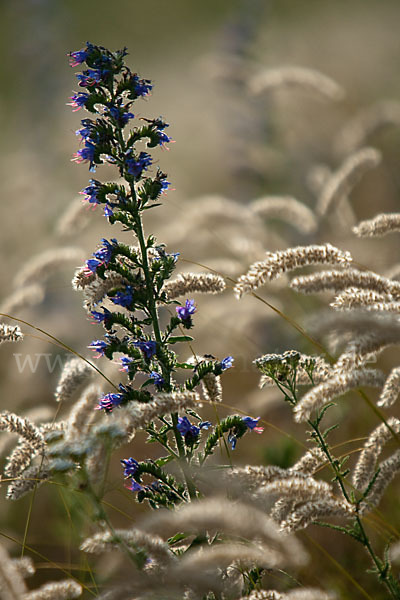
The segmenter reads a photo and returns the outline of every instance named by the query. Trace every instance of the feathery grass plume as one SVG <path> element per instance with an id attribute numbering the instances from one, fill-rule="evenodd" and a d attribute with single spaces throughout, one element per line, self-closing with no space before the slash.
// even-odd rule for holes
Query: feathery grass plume
<path id="1" fill-rule="evenodd" d="M 343 266 L 347 266 L 351 263 L 352 258 L 349 252 L 344 252 L 328 243 L 324 245 L 299 246 L 282 251 L 272 252 L 267 252 L 267 258 L 263 261 L 257 262 L 251 265 L 247 273 L 241 276 L 234 287 L 234 293 L 239 300 L 242 295 L 256 290 L 267 281 L 272 281 L 278 277 L 283 273 L 302 267 L 314 264 L 339 264 Z"/>
<path id="2" fill-rule="evenodd" d="M 82 588 L 79 583 L 71 579 L 43 584 L 41 587 L 24 595 L 20 600 L 72 600 L 82 595 Z"/>
<path id="3" fill-rule="evenodd" d="M 354 469 L 352 479 L 354 486 L 358 489 L 362 489 L 366 487 L 371 480 L 376 470 L 376 463 L 382 451 L 385 444 L 393 438 L 392 433 L 385 423 L 380 423 L 371 433 L 364 445 Z M 400 433 L 400 421 L 396 418 L 392 417 L 387 420 L 387 424 L 397 433 Z"/>
<path id="4" fill-rule="evenodd" d="M 316 520 L 322 517 L 340 516 L 348 518 L 355 515 L 355 507 L 346 501 L 333 498 L 324 498 L 324 499 L 307 502 L 296 507 L 286 519 L 281 521 L 280 525 L 282 531 L 289 533 L 306 528 Z"/>
<path id="5" fill-rule="evenodd" d="M 164 542 L 161 537 L 138 529 L 116 529 L 114 533 L 106 531 L 98 533 L 84 540 L 80 547 L 81 550 L 88 553 L 98 554 L 104 552 L 120 548 L 121 540 L 127 545 L 135 549 L 139 548 L 143 549 L 152 557 L 156 559 L 162 564 L 170 563 L 176 558 L 169 548 L 168 544 Z"/>
<path id="6" fill-rule="evenodd" d="M 284 593 L 273 590 L 253 590 L 249 596 L 243 597 L 239 600 L 336 600 L 336 596 L 316 588 L 298 588 Z"/>
<path id="7" fill-rule="evenodd" d="M 400 102 L 387 100 L 379 101 L 368 107 L 363 109 L 354 117 L 350 119 L 338 133 L 334 142 L 334 151 L 337 156 L 342 156 L 353 152 L 363 146 L 372 135 L 390 126 L 400 126 Z"/>
<path id="8" fill-rule="evenodd" d="M 165 282 L 161 291 L 165 292 L 169 300 L 192 293 L 216 294 L 221 293 L 225 290 L 226 286 L 224 279 L 219 275 L 208 273 L 179 273 L 176 278 Z"/>
<path id="9" fill-rule="evenodd" d="M 260 497 L 271 496 L 278 496 L 292 500 L 297 504 L 317 500 L 333 498 L 333 489 L 331 485 L 324 481 L 318 481 L 309 476 L 301 476 L 301 473 L 292 473 L 284 479 L 278 479 L 264 484 L 258 489 L 257 493 Z"/>
<path id="10" fill-rule="evenodd" d="M 386 380 L 379 399 L 377 405 L 384 408 L 388 408 L 393 405 L 396 401 L 400 392 L 400 367 L 394 367 L 391 371 L 387 379 Z"/>
<path id="11" fill-rule="evenodd" d="M 89 364 L 80 358 L 75 357 L 66 362 L 65 364 L 60 377 L 55 393 L 55 398 L 57 402 L 68 401 L 75 395 L 79 393 L 79 392 L 86 383 L 88 378 L 93 375 L 93 370 Z"/>
<path id="12" fill-rule="evenodd" d="M 381 237 L 393 232 L 397 232 L 400 231 L 400 213 L 383 213 L 375 216 L 374 218 L 360 222 L 356 227 L 353 227 L 352 231 L 359 237 Z"/>
<path id="13" fill-rule="evenodd" d="M 348 310 L 354 308 L 367 308 L 378 303 L 385 303 L 391 296 L 384 294 L 378 293 L 373 290 L 354 287 L 349 287 L 342 292 L 342 293 L 335 297 L 334 301 L 329 305 L 336 310 Z"/>
<path id="14" fill-rule="evenodd" d="M 43 287 L 34 283 L 25 287 L 18 289 L 4 299 L 0 306 L 0 312 L 10 314 L 14 314 L 22 308 L 38 304 L 44 299 L 44 291 Z"/>
<path id="15" fill-rule="evenodd" d="M 337 207 L 341 199 L 348 195 L 365 173 L 379 164 L 381 159 L 381 154 L 376 149 L 370 148 L 364 148 L 347 157 L 337 171 L 334 172 L 325 184 L 319 197 L 316 208 L 316 212 L 320 217 L 327 215 L 335 207 Z"/>
<path id="16" fill-rule="evenodd" d="M 83 305 L 86 311 L 89 312 L 95 308 L 95 306 L 105 299 L 110 291 L 116 288 L 120 288 L 129 282 L 124 277 L 117 273 L 109 272 L 108 270 L 106 278 L 104 279 L 97 277 L 83 289 Z"/>
<path id="17" fill-rule="evenodd" d="M 400 541 L 397 541 L 390 546 L 389 549 L 388 555 L 390 560 L 396 563 L 400 563 Z"/>
<path id="18" fill-rule="evenodd" d="M 81 249 L 73 247 L 66 247 L 62 248 L 55 248 L 44 252 L 35 256 L 25 264 L 25 266 L 19 271 L 15 277 L 15 286 L 22 287 L 32 283 L 36 283 L 39 281 L 44 281 L 54 272 L 55 272 L 66 262 L 74 261 L 81 262 L 85 254 Z"/>
<path id="19" fill-rule="evenodd" d="M 33 448 L 26 440 L 22 439 L 6 459 L 6 464 L 4 468 L 4 477 L 16 477 L 26 469 L 31 463 L 34 457 L 38 455 L 38 450 Z"/>
<path id="20" fill-rule="evenodd" d="M 394 280 L 398 280 L 400 277 L 400 263 L 397 263 L 388 269 L 384 271 L 384 276 L 389 279 Z"/>
<path id="21" fill-rule="evenodd" d="M 292 225 L 301 233 L 308 234 L 315 232 L 317 228 L 317 221 L 313 212 L 303 203 L 291 197 L 281 196 L 265 196 L 250 202 L 249 207 L 253 212 L 261 217 L 268 218 L 276 218 L 284 221 Z"/>
<path id="22" fill-rule="evenodd" d="M 2 600 L 20 600 L 27 591 L 27 588 L 23 579 L 23 577 L 3 546 L 0 544 L 0 593 Z"/>
<path id="23" fill-rule="evenodd" d="M 343 99 L 345 95 L 344 89 L 331 78 L 314 69 L 296 66 L 286 66 L 277 68 L 265 69 L 256 74 L 249 79 L 248 84 L 249 91 L 255 95 L 281 88 L 291 87 L 295 88 L 316 94 L 330 100 L 339 101 Z"/>
<path id="24" fill-rule="evenodd" d="M 308 275 L 296 277 L 290 283 L 290 287 L 296 291 L 305 294 L 318 293 L 328 291 L 340 292 L 349 288 L 357 288 L 368 289 L 379 294 L 391 295 L 396 299 L 400 299 L 400 282 L 394 281 L 370 271 L 360 271 L 356 269 L 350 268 L 342 271 L 335 270 L 331 271 L 323 271 Z"/>
<path id="25" fill-rule="evenodd" d="M 366 499 L 360 503 L 360 514 L 367 512 L 378 506 L 379 503 L 387 487 L 400 470 L 400 449 L 386 459 L 378 464 L 379 473 L 375 479 Z"/>
<path id="26" fill-rule="evenodd" d="M 29 420 L 8 411 L 4 411 L 0 413 L 0 431 L 7 431 L 11 433 L 16 433 L 26 441 L 31 447 L 39 452 L 44 452 L 46 447 L 43 435 L 39 429 Z"/>
<path id="27" fill-rule="evenodd" d="M 307 421 L 310 417 L 313 411 L 317 410 L 335 398 L 344 394 L 351 390 L 362 386 L 381 387 L 384 383 L 384 375 L 381 371 L 374 369 L 365 369 L 357 369 L 346 372 L 336 371 L 333 377 L 318 385 L 304 395 L 297 405 L 294 408 L 294 417 L 297 422 Z"/>
<path id="28" fill-rule="evenodd" d="M 102 388 L 96 384 L 92 384 L 85 388 L 77 402 L 71 408 L 66 424 L 66 436 L 68 439 L 87 435 L 95 418 L 96 414 L 93 408 L 102 394 Z"/>
<path id="29" fill-rule="evenodd" d="M 12 326 L 4 323 L 0 323 L 0 344 L 6 342 L 16 342 L 20 341 L 25 337 L 21 330 L 19 326 Z"/>
<path id="30" fill-rule="evenodd" d="M 235 536 L 249 540 L 260 540 L 268 546 L 277 547 L 286 557 L 286 562 L 300 566 L 306 564 L 308 556 L 298 541 L 291 538 L 282 537 L 275 523 L 262 511 L 249 504 L 238 501 L 232 501 L 222 497 L 214 497 L 197 502 L 183 505 L 174 511 L 160 510 L 150 516 L 142 525 L 143 529 L 150 531 L 155 531 L 159 534 L 164 536 L 173 534 L 176 530 L 200 534 L 207 532 L 226 534 Z"/>
<path id="31" fill-rule="evenodd" d="M 13 564 L 17 569 L 21 576 L 25 579 L 31 576 L 35 573 L 35 569 L 33 561 L 30 557 L 26 556 L 25 556 L 11 560 Z"/>
<path id="32" fill-rule="evenodd" d="M 193 408 L 201 406 L 201 400 L 199 394 L 195 392 L 186 391 L 182 392 L 158 393 L 149 403 L 137 402 L 129 402 L 127 406 L 123 409 L 130 418 L 130 424 L 132 428 L 137 429 L 146 427 L 149 423 L 157 417 L 170 413 L 178 412 L 186 408 Z"/>
<path id="33" fill-rule="evenodd" d="M 210 402 L 222 402 L 223 398 L 223 390 L 221 382 L 220 376 L 217 376 L 212 373 L 208 373 L 203 377 L 202 382 L 202 386 L 203 394 L 206 400 Z"/>
<path id="34" fill-rule="evenodd" d="M 52 472 L 46 464 L 39 464 L 26 468 L 24 472 L 9 485 L 7 489 L 6 498 L 10 500 L 17 500 L 19 499 L 31 491 L 36 487 L 38 487 L 51 476 Z"/>
<path id="35" fill-rule="evenodd" d="M 98 279 L 97 273 L 88 272 L 86 265 L 79 267 L 75 270 L 75 273 L 71 283 L 74 290 L 79 291 L 77 290 L 82 290 L 87 286 L 91 284 Z"/>
<path id="36" fill-rule="evenodd" d="M 176 564 L 169 569 L 169 575 L 171 579 L 199 592 L 221 592 L 225 589 L 224 581 L 221 575 L 221 569 L 226 569 L 232 565 L 236 565 L 240 568 L 250 568 L 256 566 L 267 569 L 280 568 L 285 564 L 285 557 L 281 553 L 266 546 L 234 543 L 224 543 L 203 548 L 184 554 Z"/>
<path id="37" fill-rule="evenodd" d="M 320 448 L 316 447 L 308 450 L 290 469 L 291 472 L 300 472 L 306 475 L 312 475 L 316 470 L 319 467 L 327 461 L 326 457 L 323 451 Z"/>
<path id="38" fill-rule="evenodd" d="M 71 202 L 56 224 L 56 232 L 61 236 L 71 236 L 79 232 L 83 231 L 90 222 L 91 215 L 89 214 L 88 207 L 83 203 L 81 198 L 77 198 L 72 202 Z"/>
<path id="39" fill-rule="evenodd" d="M 205 400 L 209 402 L 222 402 L 223 396 L 223 391 L 220 376 L 217 376 L 212 373 L 207 373 L 203 378 L 201 382 L 202 389 Z M 208 359 L 202 356 L 191 355 L 186 361 L 187 364 L 199 365 L 203 361 Z"/>

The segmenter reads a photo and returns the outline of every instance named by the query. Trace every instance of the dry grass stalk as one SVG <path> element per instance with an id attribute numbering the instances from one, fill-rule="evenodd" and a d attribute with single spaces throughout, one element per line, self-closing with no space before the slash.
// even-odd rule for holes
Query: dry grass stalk
<path id="1" fill-rule="evenodd" d="M 379 472 L 367 497 L 360 505 L 360 512 L 364 513 L 378 506 L 379 503 L 387 487 L 400 470 L 400 449 L 387 459 L 378 464 Z"/>
<path id="2" fill-rule="evenodd" d="M 373 219 L 360 222 L 357 226 L 352 229 L 355 234 L 359 237 L 379 237 L 384 236 L 390 233 L 400 231 L 400 213 L 385 213 L 376 215 Z"/>
<path id="3" fill-rule="evenodd" d="M 400 366 L 392 369 L 388 377 L 385 382 L 382 392 L 378 401 L 377 405 L 384 408 L 388 408 L 393 405 L 396 401 L 400 392 Z"/>
<path id="4" fill-rule="evenodd" d="M 10 558 L 4 547 L 0 544 L 0 591 L 2 600 L 20 600 L 27 591 L 27 588 L 22 576 L 17 567 Z"/>
<path id="5" fill-rule="evenodd" d="M 226 286 L 224 279 L 219 275 L 208 273 L 201 273 L 197 274 L 193 273 L 180 273 L 174 280 L 170 280 L 164 283 L 162 291 L 166 293 L 169 300 L 171 300 L 184 295 L 195 293 L 216 294 L 221 293 L 225 290 Z"/>
<path id="6" fill-rule="evenodd" d="M 7 458 L 4 470 L 4 477 L 15 477 L 21 474 L 31 463 L 34 457 L 38 455 L 38 450 L 33 448 L 26 440 L 22 439 Z"/>
<path id="7" fill-rule="evenodd" d="M 121 541 L 136 550 L 142 548 L 154 558 L 158 560 L 161 564 L 170 563 L 175 558 L 168 545 L 159 536 L 137 529 L 116 529 L 114 534 L 110 532 L 101 532 L 84 540 L 80 547 L 82 551 L 96 554 L 115 549 L 120 547 Z"/>
<path id="8" fill-rule="evenodd" d="M 400 126 L 400 102 L 384 100 L 376 103 L 362 110 L 354 117 L 344 125 L 343 129 L 339 132 L 334 143 L 335 152 L 338 156 L 352 153 L 364 145 L 371 136 L 384 129 L 390 126 Z"/>
<path id="9" fill-rule="evenodd" d="M 201 403 L 199 393 L 186 391 L 182 392 L 160 393 L 154 397 L 152 401 L 148 403 L 134 402 L 130 402 L 123 411 L 129 418 L 130 422 L 130 426 L 134 429 L 144 428 L 149 423 L 157 417 L 174 412 L 178 412 L 186 408 L 200 407 Z"/>
<path id="10" fill-rule="evenodd" d="M 294 409 L 295 420 L 298 422 L 307 421 L 311 416 L 312 412 L 317 410 L 335 398 L 344 394 L 353 389 L 363 386 L 381 387 L 384 383 L 384 375 L 381 371 L 373 369 L 361 369 L 345 372 L 336 371 L 334 377 L 318 385 L 305 395 L 301 399 Z"/>
<path id="11" fill-rule="evenodd" d="M 256 214 L 264 218 L 276 218 L 284 221 L 292 225 L 302 233 L 307 234 L 315 232 L 317 228 L 317 221 L 313 212 L 304 204 L 293 198 L 284 196 L 280 197 L 270 196 L 266 196 L 250 202 L 249 208 Z"/>
<path id="12" fill-rule="evenodd" d="M 287 249 L 283 251 L 271 252 L 267 252 L 267 258 L 263 261 L 257 262 L 251 265 L 248 272 L 239 278 L 234 288 L 234 292 L 237 298 L 240 298 L 243 294 L 248 293 L 257 289 L 267 281 L 271 281 L 279 277 L 282 273 L 313 264 L 339 264 L 343 266 L 349 266 L 352 260 L 350 253 L 341 251 L 341 250 L 329 244 L 320 245 L 300 246 Z"/>
<path id="13" fill-rule="evenodd" d="M 87 435 L 94 420 L 96 415 L 95 411 L 93 410 L 102 394 L 102 388 L 96 384 L 92 384 L 83 391 L 79 400 L 72 406 L 66 425 L 66 438 L 73 438 Z"/>
<path id="14" fill-rule="evenodd" d="M 80 262 L 85 254 L 81 249 L 73 247 L 67 247 L 63 248 L 56 248 L 49 250 L 35 256 L 30 260 L 26 264 L 17 274 L 15 278 L 15 286 L 22 287 L 32 283 L 46 280 L 51 274 L 55 272 L 66 262 L 74 261 Z"/>
<path id="15" fill-rule="evenodd" d="M 30 421 L 26 418 L 21 417 L 13 413 L 6 411 L 0 412 L 0 431 L 7 431 L 11 433 L 16 433 L 26 441 L 31 447 L 39 452 L 45 451 L 45 443 L 44 438 L 40 430 Z"/>
<path id="16" fill-rule="evenodd" d="M 87 362 L 78 357 L 74 357 L 65 364 L 55 391 L 55 398 L 57 402 L 68 401 L 81 390 L 89 377 L 93 374 L 93 370 Z"/>
<path id="17" fill-rule="evenodd" d="M 10 500 L 17 500 L 19 499 L 40 485 L 50 477 L 51 473 L 47 466 L 43 464 L 39 464 L 28 468 L 16 479 L 8 487 L 6 495 L 6 498 Z"/>
<path id="18" fill-rule="evenodd" d="M 352 479 L 354 486 L 359 489 L 365 488 L 371 480 L 375 472 L 376 467 L 376 463 L 386 443 L 391 440 L 393 435 L 385 423 L 382 423 L 373 430 L 365 443 L 355 467 Z M 400 433 L 400 420 L 392 416 L 387 422 L 390 427 L 397 433 Z"/>
<path id="19" fill-rule="evenodd" d="M 329 77 L 316 70 L 297 66 L 283 67 L 263 70 L 251 77 L 248 83 L 248 86 L 251 93 L 257 95 L 261 93 L 289 87 L 297 88 L 303 91 L 310 92 L 329 100 L 336 101 L 342 100 L 345 95 L 344 89 L 337 83 Z"/>
<path id="20" fill-rule="evenodd" d="M 390 295 L 395 299 L 400 298 L 400 282 L 394 281 L 370 271 L 361 271 L 352 268 L 341 271 L 324 271 L 295 278 L 290 282 L 290 287 L 296 291 L 306 294 L 323 292 L 328 291 L 340 292 L 349 288 L 358 288 L 370 290 L 376 292 L 377 294 Z"/>
<path id="21" fill-rule="evenodd" d="M 370 289 L 364 289 L 355 287 L 351 287 L 346 289 L 334 299 L 335 300 L 329 305 L 337 310 L 346 310 L 354 308 L 367 308 L 378 303 L 385 303 L 392 296 L 376 292 Z"/>
<path id="22" fill-rule="evenodd" d="M 317 215 L 322 216 L 328 215 L 333 207 L 337 207 L 341 199 L 349 194 L 365 173 L 379 164 L 381 159 L 381 154 L 376 150 L 372 148 L 363 148 L 350 156 L 345 160 L 338 170 L 334 172 L 325 184 L 319 197 L 316 208 Z"/>
<path id="23" fill-rule="evenodd" d="M 307 556 L 295 539 L 283 537 L 274 522 L 262 511 L 252 506 L 239 502 L 230 501 L 222 497 L 217 497 L 194 503 L 184 505 L 172 513 L 166 510 L 158 511 L 147 519 L 143 524 L 144 529 L 156 532 L 164 536 L 173 534 L 176 530 L 194 533 L 221 533 L 240 537 L 249 540 L 259 540 L 268 545 L 277 546 L 286 556 L 286 561 L 298 565 L 307 563 Z"/>
<path id="24" fill-rule="evenodd" d="M 82 595 L 82 588 L 80 584 L 73 580 L 69 579 L 66 580 L 48 583 L 43 585 L 36 590 L 24 594 L 20 600 L 72 600 Z"/>
<path id="25" fill-rule="evenodd" d="M 88 206 L 82 200 L 82 198 L 77 198 L 72 202 L 71 202 L 56 224 L 56 232 L 61 236 L 71 236 L 84 230 L 87 225 L 91 222 L 91 212 Z"/>
<path id="26" fill-rule="evenodd" d="M 12 315 L 20 311 L 20 309 L 40 303 L 44 297 L 44 291 L 43 287 L 34 283 L 30 285 L 17 290 L 4 299 L 0 306 L 0 312 L 10 314 Z"/>
<path id="27" fill-rule="evenodd" d="M 281 530 L 288 533 L 306 528 L 316 520 L 322 517 L 340 516 L 345 517 L 349 517 L 354 516 L 355 512 L 354 506 L 347 502 L 332 498 L 325 498 L 321 500 L 314 500 L 311 502 L 307 502 L 295 508 L 287 518 L 281 522 Z"/>
<path id="28" fill-rule="evenodd" d="M 35 569 L 33 561 L 30 557 L 24 555 L 24 557 L 13 559 L 12 560 L 13 565 L 15 566 L 21 576 L 25 579 L 31 576 L 35 573 Z"/>

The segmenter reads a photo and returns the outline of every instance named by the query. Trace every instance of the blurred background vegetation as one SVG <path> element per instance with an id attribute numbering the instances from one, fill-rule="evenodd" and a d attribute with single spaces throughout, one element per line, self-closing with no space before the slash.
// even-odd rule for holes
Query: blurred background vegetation
<path id="1" fill-rule="evenodd" d="M 10 295 L 14 275 L 31 256 L 50 248 L 78 245 L 88 258 L 101 237 L 121 236 L 109 229 L 99 209 L 92 214 L 88 229 L 62 237 L 56 227 L 59 217 L 86 184 L 90 174 L 69 161 L 78 144 L 74 133 L 84 115 L 65 105 L 77 85 L 65 53 L 81 48 L 87 40 L 113 49 L 128 46 L 130 67 L 154 81 L 153 95 L 135 107 L 137 117 L 164 116 L 170 124 L 168 132 L 175 141 L 168 151 L 158 150 L 157 161 L 175 188 L 145 224 L 172 251 L 181 251 L 181 269 L 193 270 L 189 261 L 197 261 L 235 278 L 265 251 L 300 244 L 330 242 L 351 251 L 358 262 L 383 273 L 399 260 L 395 240 L 355 241 L 350 227 L 339 228 L 336 221 L 325 224 L 316 235 L 306 237 L 280 221 L 261 227 L 236 216 L 232 207 L 226 209 L 225 218 L 203 215 L 204 196 L 223 196 L 244 205 L 265 194 L 292 195 L 312 207 L 316 202 L 308 182 L 311 168 L 320 163 L 336 169 L 340 162 L 332 147 L 336 133 L 356 112 L 382 99 L 400 100 L 399 1 L 383 0 L 227 0 L 192 2 L 185 0 L 115 0 L 0 0 L 1 93 L 0 98 L 1 153 L 0 170 L 2 203 L 0 240 L 2 297 Z M 200 299 L 195 332 L 196 352 L 235 356 L 237 368 L 225 376 L 225 403 L 262 418 L 304 442 L 306 434 L 293 425 L 289 409 L 276 401 L 276 394 L 257 390 L 258 377 L 251 367 L 251 360 L 262 353 L 283 351 L 293 347 L 310 353 L 315 350 L 266 306 L 250 297 L 238 302 L 229 294 L 222 298 Z M 83 506 L 64 491 L 42 488 L 31 504 L 31 498 L 2 507 L 1 531 L 22 541 L 28 513 L 32 506 L 27 543 L 51 560 L 67 566 L 79 562 L 78 545 Z M 69 286 L 76 265 L 66 263 L 48 281 L 44 302 L 17 315 L 45 329 L 85 355 L 87 344 L 102 333 L 90 324 L 81 306 L 81 297 Z M 338 535 L 311 528 L 303 538 L 319 567 L 297 576 L 303 582 L 337 590 L 345 598 L 364 597 L 328 557 L 338 560 L 374 598 L 385 597 L 371 576 L 364 574 L 369 561 Z M 58 348 L 35 336 L 24 342 L 25 346 L 0 347 L 1 408 L 24 412 L 46 404 L 55 413 L 53 396 L 59 370 L 49 374 L 43 362 L 35 374 L 19 373 L 12 353 L 61 353 Z M 399 209 L 399 171 L 400 129 L 392 128 L 368 142 L 383 151 L 383 165 L 366 176 L 351 196 L 357 220 Z M 345 100 L 336 104 L 299 92 L 286 91 L 263 97 L 251 97 L 245 88 L 246 73 L 286 65 L 298 65 L 317 69 L 339 82 L 347 92 Z M 263 437 L 246 436 L 234 456 L 239 462 L 291 464 L 302 450 L 292 440 L 267 427 Z M 263 297 L 300 322 L 328 303 L 297 296 L 278 285 L 262 292 Z M 345 421 L 337 442 L 366 434 L 377 422 L 356 397 L 358 412 L 341 400 L 335 416 Z M 110 501 L 132 514 L 136 509 L 123 488 L 117 459 L 110 486 Z M 382 509 L 399 527 L 400 521 L 395 483 Z M 125 453 L 140 458 L 151 454 L 139 438 Z M 387 368 L 399 362 L 395 350 L 382 361 Z M 38 579 L 47 580 L 49 565 L 44 558 Z M 308 536 L 329 549 L 329 556 L 321 553 Z M 114 176 L 105 168 L 99 170 L 98 178 Z M 10 543 L 10 551 L 17 552 L 17 544 Z M 117 524 L 126 523 L 113 513 Z M 50 577 L 59 577 L 56 568 Z"/>

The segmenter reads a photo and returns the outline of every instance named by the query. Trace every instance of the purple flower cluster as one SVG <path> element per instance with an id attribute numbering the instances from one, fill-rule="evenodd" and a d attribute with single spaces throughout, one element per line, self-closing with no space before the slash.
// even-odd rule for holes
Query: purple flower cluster
<path id="1" fill-rule="evenodd" d="M 176 307 L 176 311 L 178 316 L 182 322 L 183 326 L 188 329 L 192 327 L 192 316 L 197 310 L 194 300 L 186 300 L 185 305 Z"/>

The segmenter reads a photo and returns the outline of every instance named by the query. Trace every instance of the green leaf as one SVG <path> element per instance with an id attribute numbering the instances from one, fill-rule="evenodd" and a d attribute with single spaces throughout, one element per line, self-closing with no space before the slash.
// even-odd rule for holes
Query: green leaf
<path id="1" fill-rule="evenodd" d="M 169 455 L 165 457 L 160 457 L 160 458 L 154 461 L 157 465 L 157 466 L 161 467 L 170 462 L 174 459 L 174 456 L 170 455 Z"/>
<path id="2" fill-rule="evenodd" d="M 194 366 L 193 364 L 183 363 L 176 363 L 175 367 L 185 369 L 189 369 L 193 370 Z"/>
<path id="3" fill-rule="evenodd" d="M 174 344 L 180 342 L 188 342 L 193 341 L 194 338 L 190 336 L 172 336 L 166 341 L 170 344 Z"/>
<path id="4" fill-rule="evenodd" d="M 177 533 L 172 537 L 167 540 L 168 545 L 172 546 L 173 545 L 187 538 L 188 537 L 187 534 L 179 533 Z"/>

